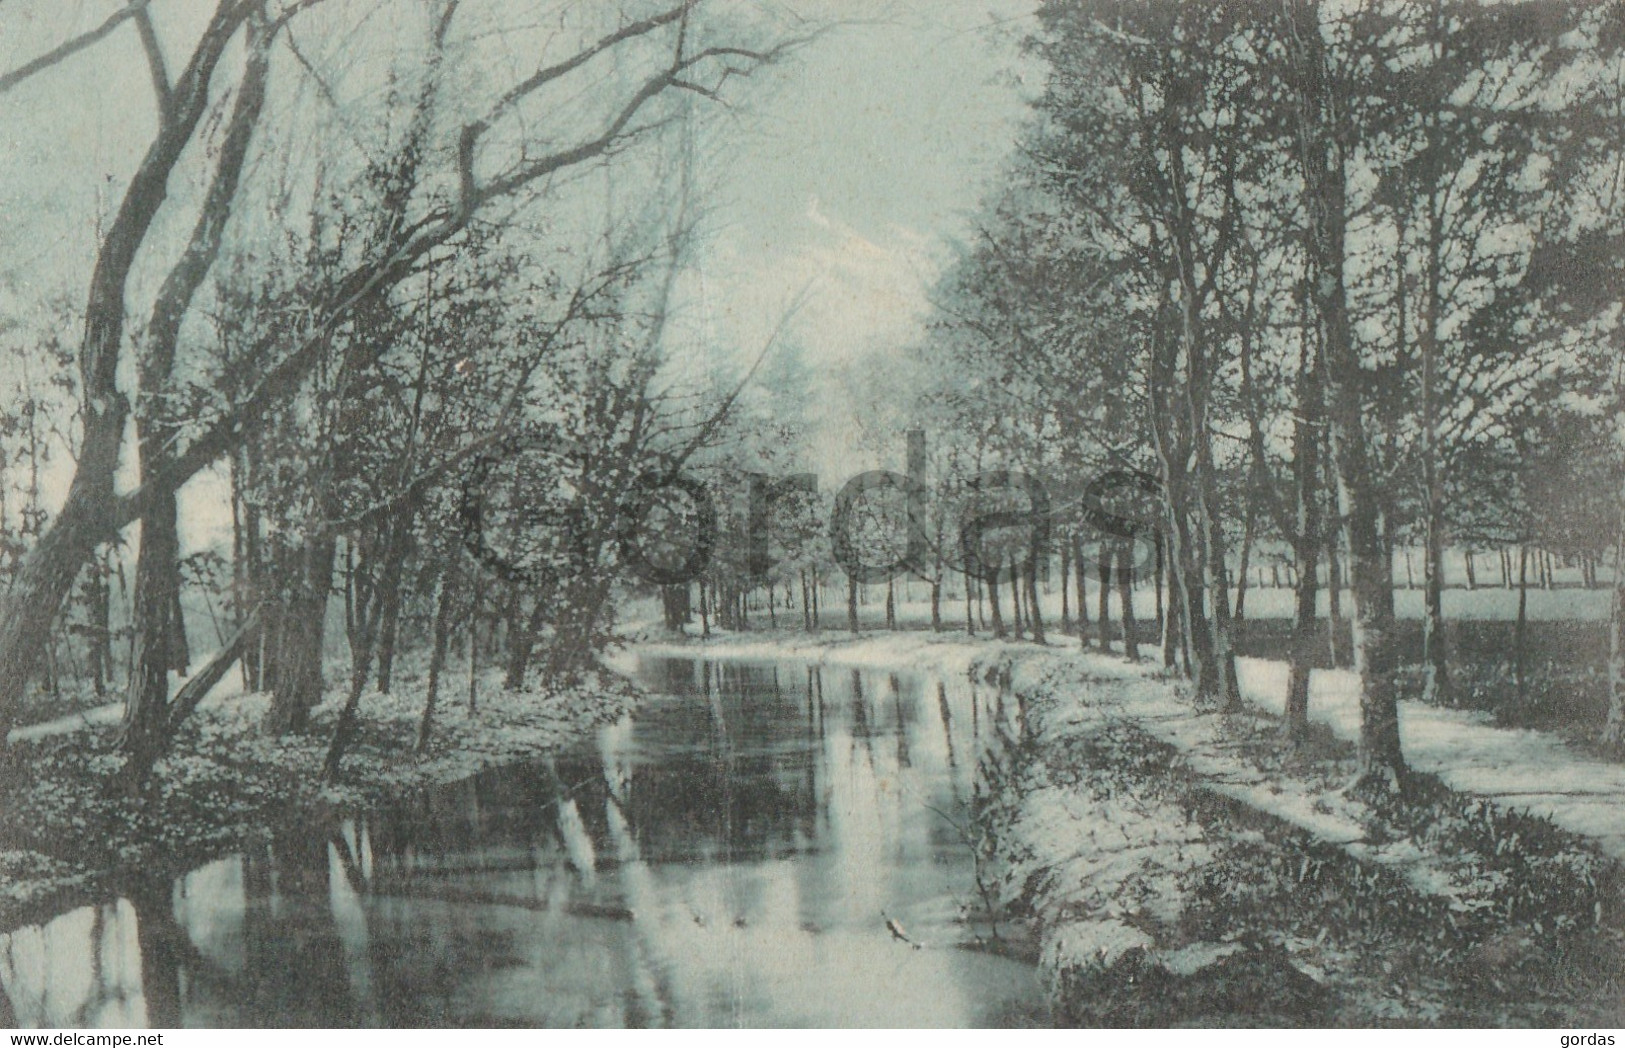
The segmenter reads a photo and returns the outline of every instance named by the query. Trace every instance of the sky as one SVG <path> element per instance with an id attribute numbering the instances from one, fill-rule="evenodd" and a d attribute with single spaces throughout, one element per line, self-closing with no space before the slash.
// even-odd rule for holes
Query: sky
<path id="1" fill-rule="evenodd" d="M 808 392 L 821 433 L 812 466 L 837 487 L 847 474 L 884 462 L 854 446 L 844 369 L 874 355 L 894 354 L 918 338 L 928 290 L 1010 151 L 1035 78 L 1018 45 L 1030 24 L 1033 0 L 721 0 L 745 8 L 765 4 L 830 30 L 786 60 L 733 85 L 728 108 L 708 118 L 705 145 L 696 159 L 698 182 L 712 191 L 707 230 L 681 291 L 694 371 L 713 369 L 716 353 L 740 363 L 755 358 L 794 300 L 801 302 L 775 344 L 795 347 L 814 380 Z M 133 26 L 127 23 L 108 38 L 6 95 L 0 126 L 0 315 L 35 310 L 50 294 L 81 303 L 98 230 L 104 226 L 155 125 L 146 70 Z M 116 11 L 117 0 L 9 0 L 0 7 L 0 70 L 9 69 Z M 214 6 L 209 0 L 154 0 L 155 21 L 176 62 Z M 220 500 L 220 478 L 203 475 L 182 496 L 192 549 L 217 541 L 227 519 L 205 507 Z M 185 233 L 202 176 L 171 179 L 172 237 Z M 62 463 L 45 487 L 65 493 L 66 469 Z M 151 294 L 136 281 L 132 302 Z M 534 61 L 526 55 L 503 54 L 505 62 Z"/>
<path id="2" fill-rule="evenodd" d="M 855 431 L 841 379 L 844 368 L 863 357 L 896 352 L 918 338 L 930 283 L 961 237 L 1011 149 L 1035 79 L 1018 43 L 1031 24 L 1029 0 L 910 0 L 891 4 L 884 18 L 839 27 L 766 76 L 760 93 L 753 87 L 717 151 L 720 230 L 696 267 L 704 288 L 700 308 L 718 343 L 752 357 L 764 345 L 790 302 L 806 295 L 780 340 L 797 347 L 816 380 L 810 394 L 824 426 L 813 468 L 851 472 L 877 464 L 849 439 Z M 810 18 L 840 19 L 867 6 L 852 0 L 800 5 Z M 903 437 L 899 433 L 894 458 L 902 459 Z"/>

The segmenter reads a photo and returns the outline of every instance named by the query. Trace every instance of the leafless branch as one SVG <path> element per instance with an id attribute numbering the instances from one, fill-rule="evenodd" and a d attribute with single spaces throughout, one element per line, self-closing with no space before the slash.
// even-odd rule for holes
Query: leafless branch
<path id="1" fill-rule="evenodd" d="M 71 39 L 19 67 L 11 72 L 0 76 L 0 93 L 7 91 L 40 72 L 91 46 L 107 36 L 124 22 L 145 12 L 152 0 L 132 0 L 129 4 L 115 13 L 94 29 Z"/>
<path id="2" fill-rule="evenodd" d="M 140 38 L 147 60 L 161 117 L 167 119 L 171 96 L 171 87 L 162 50 L 147 6 L 143 5 L 134 15 Z"/>

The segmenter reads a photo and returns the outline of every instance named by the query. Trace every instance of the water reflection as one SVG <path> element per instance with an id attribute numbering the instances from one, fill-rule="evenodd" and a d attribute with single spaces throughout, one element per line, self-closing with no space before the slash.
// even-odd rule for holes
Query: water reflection
<path id="1" fill-rule="evenodd" d="M 963 918 L 974 897 L 971 858 L 960 827 L 980 749 L 1005 718 L 1002 697 L 959 682 L 798 667 L 661 659 L 642 665 L 643 684 L 659 693 L 633 716 L 600 732 L 595 745 L 540 765 L 494 771 L 361 817 L 279 831 L 263 847 L 202 867 L 176 882 L 133 878 L 114 900 L 0 937 L 0 1023 L 67 1026 L 805 1025 L 940 1026 L 1026 1024 L 1044 1017 L 1033 969 L 989 952 L 961 948 L 984 931 Z M 915 950 L 887 932 L 888 917 L 925 948 Z"/>

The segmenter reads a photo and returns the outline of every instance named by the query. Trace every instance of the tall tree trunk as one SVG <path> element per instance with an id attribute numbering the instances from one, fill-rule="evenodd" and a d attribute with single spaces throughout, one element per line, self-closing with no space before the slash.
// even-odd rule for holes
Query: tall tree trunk
<path id="1" fill-rule="evenodd" d="M 995 639 L 1004 639 L 1007 635 L 1000 606 L 999 587 L 998 580 L 999 570 L 996 566 L 988 572 L 986 583 L 989 604 L 991 608 L 992 629 Z"/>
<path id="2" fill-rule="evenodd" d="M 1060 590 L 1061 602 L 1060 628 L 1063 635 L 1070 632 L 1071 624 L 1069 590 L 1071 555 L 1071 543 L 1064 539 L 1060 542 L 1060 565 L 1059 569 L 1061 582 Z"/>
<path id="3" fill-rule="evenodd" d="M 1309 226 L 1306 242 L 1312 295 L 1323 326 L 1332 459 L 1336 466 L 1353 575 L 1355 668 L 1362 679 L 1358 787 L 1363 793 L 1403 789 L 1408 781 L 1398 725 L 1391 560 L 1386 559 L 1378 522 L 1377 480 L 1369 460 L 1362 396 L 1365 382 L 1357 347 L 1353 343 L 1345 282 L 1347 204 L 1344 155 L 1347 127 L 1320 28 L 1318 6 L 1306 0 L 1282 0 L 1288 12 L 1288 58 L 1297 98 L 1298 161 L 1302 166 Z"/>
<path id="4" fill-rule="evenodd" d="M 1184 395 L 1193 467 L 1188 478 L 1188 509 L 1193 518 L 1191 550 L 1203 590 L 1212 607 L 1204 609 L 1206 671 L 1198 680 L 1198 692 L 1222 699 L 1228 709 L 1239 706 L 1240 698 L 1232 641 L 1231 615 L 1226 582 L 1227 565 L 1226 544 L 1219 513 L 1208 421 L 1208 391 L 1212 380 L 1200 310 L 1196 268 L 1189 243 L 1176 237 L 1180 294 L 1180 335 L 1185 361 Z M 1177 154 L 1172 162 L 1177 167 L 1182 163 Z M 1199 606 L 1193 599 L 1191 608 Z"/>
<path id="5" fill-rule="evenodd" d="M 504 681 L 504 690 L 517 691 L 523 688 L 534 651 L 536 639 L 546 621 L 551 594 L 542 593 L 537 595 L 529 615 L 524 617 L 519 629 L 510 635 L 509 648 L 509 659 Z"/>
<path id="6" fill-rule="evenodd" d="M 1083 541 L 1081 535 L 1074 534 L 1071 540 L 1073 575 L 1075 587 L 1078 616 L 1078 629 L 1081 648 L 1087 649 L 1090 643 L 1089 632 L 1089 618 L 1086 581 L 1087 577 L 1086 562 L 1083 553 Z"/>
<path id="7" fill-rule="evenodd" d="M 376 649 L 376 633 L 382 610 L 376 598 L 367 602 L 358 622 L 359 637 L 353 646 L 358 658 L 352 668 L 349 687 L 324 759 L 320 777 L 322 782 L 331 783 L 338 781 L 343 758 L 353 741 L 358 727 L 358 712 L 359 702 L 372 669 L 371 662 Z"/>
<path id="8" fill-rule="evenodd" d="M 1185 464 L 1189 458 L 1189 441 L 1177 439 L 1177 414 L 1171 406 L 1172 390 L 1176 381 L 1171 339 L 1168 347 L 1154 341 L 1148 373 L 1148 395 L 1152 433 L 1163 490 L 1172 603 L 1177 605 L 1179 620 L 1178 640 L 1186 674 L 1194 676 L 1199 694 L 1217 694 L 1221 687 L 1221 676 L 1212 648 L 1212 637 L 1203 611 L 1204 591 L 1187 508 L 1190 476 Z"/>
<path id="9" fill-rule="evenodd" d="M 859 632 L 858 593 L 858 582 L 855 575 L 849 574 L 847 590 L 847 614 L 849 631 L 855 634 Z"/>
<path id="10" fill-rule="evenodd" d="M 433 638 L 426 687 L 426 696 L 417 734 L 415 749 L 418 754 L 426 753 L 431 739 L 433 720 L 440 682 L 446 661 L 452 629 L 452 609 L 458 585 L 458 570 L 454 554 L 451 562 L 442 570 L 433 626 Z"/>
<path id="11" fill-rule="evenodd" d="M 1345 620 L 1342 608 L 1342 597 L 1345 579 L 1340 556 L 1340 528 L 1328 526 L 1325 530 L 1325 552 L 1327 564 L 1328 613 L 1326 641 L 1333 667 L 1342 668 L 1350 665 L 1350 659 L 1346 656 L 1341 641 L 1342 625 Z M 1340 516 L 1337 507 L 1337 493 L 1333 489 L 1330 493 L 1330 517 L 1335 520 Z"/>
<path id="12" fill-rule="evenodd" d="M 1244 517 L 1244 527 L 1237 573 L 1234 621 L 1239 623 L 1245 620 L 1245 602 L 1248 586 L 1248 572 L 1255 532 L 1257 513 L 1256 498 L 1249 500 Z"/>
<path id="13" fill-rule="evenodd" d="M 1514 661 L 1517 696 L 1520 704 L 1527 700 L 1526 654 L 1527 650 L 1527 598 L 1528 594 L 1527 577 L 1528 555 L 1527 545 L 1521 545 L 1518 561 L 1518 603 L 1514 635 Z"/>
<path id="14" fill-rule="evenodd" d="M 483 612 L 486 586 L 485 577 L 476 564 L 473 568 L 474 581 L 470 598 L 468 621 L 469 636 L 468 649 L 467 709 L 472 716 L 477 710 L 479 652 L 478 638 L 480 621 Z"/>
<path id="15" fill-rule="evenodd" d="M 1183 669 L 1187 676 L 1191 670 L 1189 649 L 1183 624 L 1184 620 L 1181 595 L 1182 589 L 1177 580 L 1177 565 L 1171 559 L 1167 562 L 1168 588 L 1162 627 L 1163 662 L 1166 669 L 1175 669 L 1183 659 Z"/>
<path id="16" fill-rule="evenodd" d="M 1608 631 L 1608 686 L 1609 700 L 1607 718 L 1602 734 L 1604 744 L 1625 748 L 1625 491 L 1619 501 L 1614 562 L 1612 595 Z"/>
<path id="17" fill-rule="evenodd" d="M 377 688 L 382 693 L 389 693 L 391 689 L 403 593 L 404 566 L 411 550 L 411 530 L 415 513 L 409 506 L 391 526 L 391 540 L 381 586 L 381 619 L 379 627 L 378 646 Z"/>
<path id="18" fill-rule="evenodd" d="M 1103 538 L 1099 545 L 1098 554 L 1099 560 L 1097 565 L 1099 589 L 1097 613 L 1099 645 L 1102 651 L 1111 651 L 1111 634 L 1109 610 L 1109 596 L 1112 585 L 1112 549 Z"/>
<path id="19" fill-rule="evenodd" d="M 188 243 L 158 290 L 150 318 L 138 341 L 137 377 L 142 403 L 136 419 L 138 463 L 143 482 L 152 480 L 166 466 L 177 428 L 166 400 L 184 316 L 219 252 L 223 234 L 265 96 L 270 39 L 256 14 L 247 38 L 248 58 L 224 139 L 218 150 L 219 160 Z M 121 745 L 132 784 L 143 777 L 167 742 L 169 671 L 186 672 L 189 654 L 180 599 L 179 550 L 176 497 L 171 490 L 154 497 L 142 515 L 132 619 L 135 639 Z M 208 85 L 194 86 L 207 102 Z"/>
<path id="20" fill-rule="evenodd" d="M 104 555 L 92 560 L 87 587 L 89 661 L 91 665 L 94 692 L 98 696 L 104 695 L 114 672 L 110 609 L 111 603 L 110 570 Z"/>
<path id="21" fill-rule="evenodd" d="M 1119 597 L 1124 653 L 1129 662 L 1139 662 L 1139 653 L 1136 632 L 1136 621 L 1133 606 L 1133 552 L 1134 541 L 1131 537 L 1119 540 L 1117 551 L 1117 585 Z"/>
<path id="22" fill-rule="evenodd" d="M 132 785 L 140 783 L 167 743 L 169 680 L 176 647 L 172 634 L 183 626 L 174 620 L 179 582 L 178 536 L 175 500 L 165 496 L 143 519 L 139 541 L 132 620 L 134 632 L 130 679 L 119 746 L 126 760 L 126 780 Z"/>
<path id="23" fill-rule="evenodd" d="M 1294 440 L 1295 533 L 1293 537 L 1293 556 L 1298 565 L 1295 595 L 1292 650 L 1283 730 L 1294 743 L 1304 740 L 1307 733 L 1310 683 L 1319 648 L 1319 626 L 1317 612 L 1318 560 L 1322 542 L 1322 484 L 1320 454 L 1325 413 L 1319 355 L 1311 342 L 1312 334 L 1305 324 L 1299 367 L 1297 407 Z"/>
<path id="24" fill-rule="evenodd" d="M 1440 499 L 1429 499 L 1432 504 L 1426 507 L 1424 577 L 1423 657 L 1425 670 L 1424 700 L 1440 704 L 1447 703 L 1451 692 L 1448 656 L 1442 602 L 1444 567 Z"/>
<path id="25" fill-rule="evenodd" d="M 1165 578 L 1164 545 L 1163 532 L 1159 527 L 1154 533 L 1154 560 L 1153 583 L 1155 604 L 1154 610 L 1157 633 L 1160 638 L 1164 634 L 1166 611 L 1164 594 Z"/>
<path id="26" fill-rule="evenodd" d="M 1012 556 L 1009 562 L 1008 580 L 1012 601 L 1012 631 L 1015 639 L 1021 639 L 1024 634 L 1024 624 L 1021 577 L 1016 558 Z"/>
<path id="27" fill-rule="evenodd" d="M 306 726 L 310 710 L 320 701 L 324 686 L 322 669 L 327 605 L 331 589 L 336 542 L 330 537 L 314 540 L 294 550 L 282 549 L 280 559 L 283 565 L 268 622 L 261 625 L 270 631 L 265 672 L 273 697 L 266 721 L 266 729 L 273 733 L 302 730 Z"/>
<path id="28" fill-rule="evenodd" d="M 1025 560 L 1026 587 L 1029 599 L 1029 614 L 1028 618 L 1033 642 L 1042 645 L 1047 643 L 1043 623 L 1038 586 L 1038 556 L 1036 552 Z"/>
<path id="29" fill-rule="evenodd" d="M 100 244 L 90 280 L 78 356 L 81 374 L 80 443 L 74 471 L 62 509 L 23 560 L 0 608 L 0 747 L 4 747 L 28 684 L 48 648 L 54 622 L 83 564 L 120 524 L 114 496 L 129 405 L 118 384 L 126 314 L 126 287 L 134 264 L 166 196 L 170 175 L 190 144 L 210 101 L 210 83 L 216 66 L 244 21 L 260 9 L 256 4 L 219 4 L 165 101 L 157 131 L 130 180 L 117 211 Z"/>

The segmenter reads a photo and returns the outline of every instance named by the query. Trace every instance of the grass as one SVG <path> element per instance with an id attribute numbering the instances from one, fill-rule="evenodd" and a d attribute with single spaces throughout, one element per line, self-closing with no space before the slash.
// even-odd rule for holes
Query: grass
<path id="1" fill-rule="evenodd" d="M 992 866 L 1003 873 L 1006 902 L 1059 939 L 1067 922 L 1108 920 L 1128 925 L 1157 944 L 1097 960 L 1072 958 L 1053 971 L 1059 1020 L 1070 1025 L 1296 1025 L 1611 1026 L 1620 1023 L 1625 936 L 1621 871 L 1581 838 L 1525 813 L 1506 811 L 1424 779 L 1413 797 L 1361 812 L 1368 842 L 1402 842 L 1428 872 L 1426 889 L 1401 868 L 1367 860 L 1222 792 L 1191 770 L 1182 753 L 1125 720 L 1080 723 L 1075 713 L 1096 683 L 1019 696 L 1031 726 L 990 757 L 992 789 L 977 811 Z M 1217 716 L 1227 750 L 1273 783 L 1293 778 L 1329 791 L 1353 777 L 1353 748 L 1322 733 L 1297 752 L 1283 746 L 1273 717 Z M 1061 805 L 1078 814 L 1077 829 L 1063 848 L 1026 824 Z M 1177 975 L 1155 958 L 1204 944 L 1219 944 L 1219 960 Z M 1103 898 L 1097 852 L 1140 856 L 1127 873 L 1118 867 Z M 1132 811 L 1125 833 L 1098 817 Z"/>

